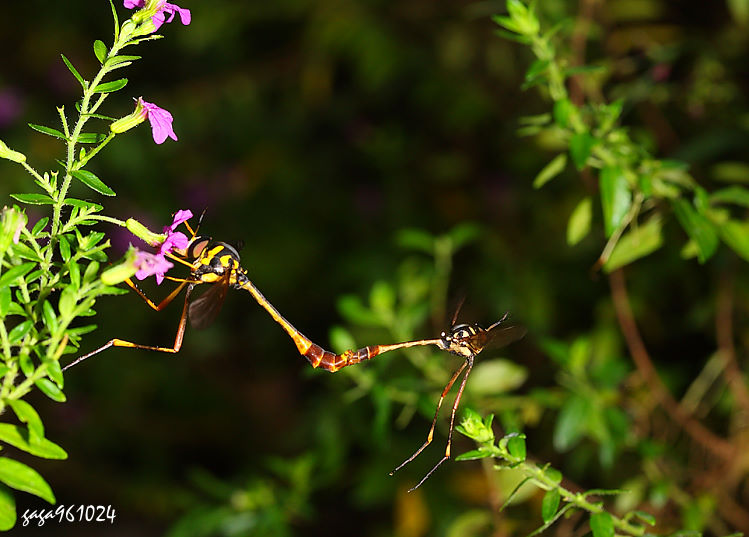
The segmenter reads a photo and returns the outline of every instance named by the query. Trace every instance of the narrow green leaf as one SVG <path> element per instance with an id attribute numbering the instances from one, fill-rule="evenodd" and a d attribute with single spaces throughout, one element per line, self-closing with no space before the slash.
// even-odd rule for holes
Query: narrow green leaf
<path id="1" fill-rule="evenodd" d="M 50 136 L 64 140 L 67 140 L 66 136 L 58 130 L 48 127 L 36 124 L 28 123 L 29 127 L 36 131 Z"/>
<path id="2" fill-rule="evenodd" d="M 49 459 L 64 460 L 68 456 L 66 452 L 63 448 L 51 441 L 45 438 L 35 438 L 31 437 L 26 429 L 20 426 L 6 423 L 0 423 L 0 441 L 4 442 L 38 457 Z"/>
<path id="3" fill-rule="evenodd" d="M 72 175 L 90 188 L 106 196 L 116 196 L 115 192 L 101 181 L 95 174 L 87 170 L 76 170 L 71 172 Z"/>
<path id="4" fill-rule="evenodd" d="M 35 264 L 29 262 L 11 268 L 4 272 L 0 278 L 0 288 L 13 285 L 18 278 L 24 276 L 34 268 Z"/>
<path id="5" fill-rule="evenodd" d="M 50 332 L 50 333 L 54 334 L 56 331 L 58 326 L 56 314 L 53 307 L 48 300 L 44 300 L 42 311 L 44 322 Z"/>
<path id="6" fill-rule="evenodd" d="M 540 188 L 563 171 L 567 163 L 567 156 L 565 153 L 561 153 L 549 162 L 537 175 L 533 182 L 533 186 L 536 190 Z"/>
<path id="7" fill-rule="evenodd" d="M 434 239 L 432 235 L 420 229 L 412 228 L 407 228 L 399 231 L 396 236 L 396 241 L 400 247 L 421 251 L 431 255 L 434 250 Z"/>
<path id="8" fill-rule="evenodd" d="M 60 388 L 50 380 L 46 378 L 36 380 L 35 384 L 41 391 L 51 399 L 57 402 L 65 402 L 66 398 L 64 394 Z"/>
<path id="9" fill-rule="evenodd" d="M 656 218 L 653 218 L 643 225 L 633 229 L 624 235 L 622 237 L 614 248 L 608 260 L 604 263 L 603 270 L 608 273 L 618 268 L 628 264 L 657 250 L 662 244 L 663 239 L 661 231 L 662 227 L 660 220 Z"/>
<path id="10" fill-rule="evenodd" d="M 601 512 L 599 513 L 595 513 L 590 516 L 590 526 L 594 537 L 614 537 L 614 528 L 612 516 L 606 512 Z"/>
<path id="11" fill-rule="evenodd" d="M 86 90 L 87 84 L 83 78 L 68 59 L 67 60 L 66 56 L 61 54 L 62 59 L 68 69 L 79 82 L 84 90 L 85 88 Z"/>
<path id="12" fill-rule="evenodd" d="M 745 260 L 749 262 L 749 222 L 741 222 L 733 220 L 729 220 L 721 225 L 719 229 L 722 240 L 740 256 Z"/>
<path id="13" fill-rule="evenodd" d="M 617 166 L 606 166 L 601 172 L 599 182 L 606 238 L 610 238 L 613 233 L 623 222 L 631 206 L 632 200 L 632 196 L 626 176 L 621 168 Z"/>
<path id="14" fill-rule="evenodd" d="M 106 138 L 106 135 L 99 133 L 81 133 L 78 137 L 78 142 L 82 144 L 94 144 L 98 143 L 102 141 Z"/>
<path id="15" fill-rule="evenodd" d="M 69 286 L 64 288 L 60 295 L 58 309 L 63 318 L 69 321 L 72 317 L 77 301 L 76 296 L 77 292 L 74 288 Z"/>
<path id="16" fill-rule="evenodd" d="M 581 132 L 573 135 L 570 140 L 569 147 L 570 154 L 575 165 L 578 170 L 582 170 L 587 165 L 587 161 L 590 156 L 592 148 L 593 148 L 597 141 L 589 132 Z"/>
<path id="17" fill-rule="evenodd" d="M 27 320 L 22 322 L 17 325 L 9 332 L 8 337 L 10 344 L 15 344 L 21 341 L 30 331 L 33 326 L 33 322 L 31 320 Z"/>
<path id="18" fill-rule="evenodd" d="M 72 198 L 65 198 L 65 204 L 83 209 L 91 209 L 95 212 L 103 211 L 103 206 L 89 201 Z"/>
<path id="19" fill-rule="evenodd" d="M 69 238 L 62 234 L 59 238 L 58 247 L 63 260 L 66 264 L 68 262 L 71 256 L 71 248 Z"/>
<path id="20" fill-rule="evenodd" d="M 135 61 L 141 59 L 141 56 L 135 55 L 120 55 L 109 58 L 106 63 L 108 67 L 120 64 L 126 62 L 130 62 Z"/>
<path id="21" fill-rule="evenodd" d="M 108 82 L 102 83 L 95 87 L 93 91 L 96 93 L 109 93 L 117 91 L 125 87 L 129 80 L 124 78 Z"/>
<path id="22" fill-rule="evenodd" d="M 577 113 L 576 107 L 567 99 L 560 99 L 554 103 L 553 112 L 553 117 L 556 124 L 560 127 L 565 129 L 570 127 L 571 119 L 572 115 Z"/>
<path id="23" fill-rule="evenodd" d="M 710 203 L 729 203 L 745 207 L 749 207 L 749 189 L 739 186 L 733 186 L 718 190 L 709 196 Z"/>
<path id="24" fill-rule="evenodd" d="M 592 218 L 592 198 L 589 195 L 581 200 L 573 211 L 569 219 L 567 229 L 567 241 L 568 245 L 573 246 L 580 242 L 589 232 L 591 228 Z"/>
<path id="25" fill-rule="evenodd" d="M 30 434 L 32 439 L 44 438 L 44 427 L 38 414 L 30 404 L 23 400 L 18 399 L 16 400 L 9 400 L 9 404 L 20 421 L 27 424 Z"/>
<path id="26" fill-rule="evenodd" d="M 93 46 L 95 54 L 97 58 L 102 66 L 104 64 L 107 58 L 107 48 L 105 44 L 100 40 L 96 40 Z"/>
<path id="27" fill-rule="evenodd" d="M 6 457 L 0 457 L 0 481 L 12 488 L 33 494 L 47 501 L 53 505 L 56 501 L 53 493 L 50 487 L 38 472 L 22 463 Z"/>
<path id="28" fill-rule="evenodd" d="M 0 531 L 8 531 L 13 528 L 16 522 L 16 508 L 15 499 L 12 491 L 4 485 L 0 484 Z"/>
<path id="29" fill-rule="evenodd" d="M 656 518 L 652 514 L 639 510 L 637 510 L 632 512 L 634 516 L 653 527 L 656 523 Z"/>
<path id="30" fill-rule="evenodd" d="M 28 204 L 37 205 L 50 205 L 54 204 L 54 200 L 49 196 L 45 194 L 27 193 L 22 193 L 18 194 L 11 194 L 10 196 L 20 202 Z"/>
<path id="31" fill-rule="evenodd" d="M 455 457 L 455 461 L 459 461 L 476 460 L 486 458 L 492 456 L 490 452 L 485 450 L 480 450 L 472 450 L 461 454 Z"/>
<path id="32" fill-rule="evenodd" d="M 557 511 L 560 503 L 561 497 L 558 489 L 554 488 L 546 492 L 542 501 L 542 518 L 544 523 L 548 522 L 553 518 Z"/>
<path id="33" fill-rule="evenodd" d="M 46 227 L 49 221 L 49 217 L 44 217 L 39 219 L 33 227 L 31 232 L 34 237 L 38 237 Z"/>
<path id="34" fill-rule="evenodd" d="M 690 202 L 684 199 L 680 198 L 671 201 L 676 217 L 681 225 L 697 247 L 698 260 L 701 264 L 709 259 L 715 252 L 719 243 L 718 233 L 713 223 L 702 214 L 698 212 Z"/>

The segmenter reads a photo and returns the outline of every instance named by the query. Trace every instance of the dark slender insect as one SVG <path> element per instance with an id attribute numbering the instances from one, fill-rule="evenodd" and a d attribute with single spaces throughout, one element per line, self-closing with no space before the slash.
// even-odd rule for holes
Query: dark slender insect
<path id="1" fill-rule="evenodd" d="M 193 327 L 199 329 L 207 327 L 217 316 L 230 287 L 248 291 L 253 297 L 290 336 L 300 354 L 306 358 L 313 367 L 333 372 L 394 350 L 418 346 L 435 345 L 440 349 L 465 358 L 465 362 L 456 370 L 443 390 L 425 443 L 390 474 L 398 471 L 418 456 L 432 441 L 437 419 L 443 400 L 461 374 L 465 372 L 452 407 L 447 446 L 444 456 L 411 491 L 419 487 L 444 461 L 449 459 L 455 415 L 476 356 L 489 345 L 504 346 L 523 337 L 525 329 L 519 326 L 501 327 L 507 315 L 484 330 L 480 325 L 456 324 L 454 318 L 449 332 L 443 332 L 439 338 L 418 340 L 386 345 L 373 345 L 337 354 L 326 350 L 314 343 L 287 321 L 250 280 L 245 269 L 241 266 L 239 253 L 232 245 L 201 236 L 188 227 L 192 235 L 187 248 L 168 254 L 170 258 L 189 267 L 190 271 L 188 278 L 182 279 L 166 276 L 180 285 L 158 304 L 153 303 L 130 278 L 126 282 L 148 305 L 160 312 L 186 288 L 185 298 L 173 347 L 143 345 L 120 339 L 113 339 L 102 346 L 80 357 L 64 367 L 64 371 L 111 347 L 126 347 L 168 353 L 177 353 L 181 347 L 188 319 Z M 202 284 L 212 284 L 212 288 L 194 300 L 190 301 L 194 288 Z"/>

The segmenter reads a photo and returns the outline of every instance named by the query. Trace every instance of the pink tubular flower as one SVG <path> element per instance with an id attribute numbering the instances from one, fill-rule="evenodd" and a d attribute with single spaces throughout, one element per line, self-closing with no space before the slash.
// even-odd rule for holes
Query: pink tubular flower
<path id="1" fill-rule="evenodd" d="M 151 3 L 144 0 L 124 0 L 124 7 L 129 9 L 142 8 L 154 9 L 154 13 L 151 19 L 154 25 L 154 31 L 158 30 L 162 24 L 171 22 L 174 18 L 175 13 L 178 13 L 181 21 L 183 25 L 189 25 L 191 22 L 191 13 L 189 9 L 185 9 L 173 4 L 166 2 L 166 0 L 151 0 Z"/>
<path id="2" fill-rule="evenodd" d="M 152 128 L 152 135 L 155 143 L 160 144 L 164 142 L 168 136 L 176 142 L 178 139 L 172 127 L 173 117 L 167 110 L 161 108 L 155 104 L 144 101 L 141 96 L 138 100 L 138 106 L 142 107 L 141 115 L 148 119 Z"/>
<path id="3" fill-rule="evenodd" d="M 136 253 L 135 264 L 137 269 L 135 276 L 138 280 L 142 280 L 152 275 L 156 277 L 157 284 L 161 284 L 165 278 L 164 273 L 172 268 L 173 264 L 167 260 L 162 253 L 154 254 L 138 250 Z"/>
<path id="4" fill-rule="evenodd" d="M 174 215 L 172 225 L 164 227 L 164 232 L 167 236 L 165 240 L 160 247 L 159 253 L 163 255 L 170 253 L 174 250 L 184 250 L 189 244 L 189 240 L 185 234 L 181 232 L 175 232 L 174 230 L 181 224 L 192 218 L 193 214 L 190 210 L 179 210 Z"/>

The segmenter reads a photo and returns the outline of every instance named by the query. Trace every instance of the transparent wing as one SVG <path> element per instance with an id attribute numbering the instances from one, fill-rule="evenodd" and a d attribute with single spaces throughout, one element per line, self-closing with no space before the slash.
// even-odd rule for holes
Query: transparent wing
<path id="1" fill-rule="evenodd" d="M 196 329 L 202 329 L 207 327 L 214 321 L 221 309 L 229 287 L 228 276 L 213 284 L 209 290 L 190 303 L 188 312 L 191 326 Z"/>
<path id="2" fill-rule="evenodd" d="M 503 327 L 498 324 L 494 324 L 486 331 L 476 334 L 475 338 L 479 338 L 473 344 L 482 350 L 486 348 L 493 348 L 495 349 L 504 347 L 526 336 L 527 330 L 524 326 L 516 325 Z"/>

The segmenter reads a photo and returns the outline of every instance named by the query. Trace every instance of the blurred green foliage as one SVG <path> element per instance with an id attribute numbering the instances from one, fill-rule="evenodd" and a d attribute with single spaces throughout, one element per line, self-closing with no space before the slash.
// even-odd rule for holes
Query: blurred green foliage
<path id="1" fill-rule="evenodd" d="M 623 341 L 605 275 L 592 269 L 627 206 L 621 176 L 611 167 L 603 181 L 613 203 L 601 207 L 598 183 L 584 169 L 593 139 L 581 134 L 568 144 L 541 126 L 571 117 L 569 108 L 551 105 L 527 71 L 534 59 L 527 49 L 497 35 L 491 15 L 506 14 L 504 2 L 278 0 L 274 2 L 217 2 L 192 4 L 193 25 L 157 43 L 134 70 L 129 90 L 172 111 L 179 142 L 155 147 L 145 126 L 102 151 L 94 172 L 119 193 L 107 208 L 115 217 L 135 217 L 157 229 L 176 208 L 208 209 L 201 231 L 221 240 L 244 240 L 243 264 L 258 287 L 306 335 L 339 351 L 353 346 L 435 336 L 447 327 L 460 295 L 468 297 L 458 320 L 491 322 L 508 310 L 531 334 L 502 355 L 481 354 L 463 402 L 483 416 L 494 413 L 503 432 L 524 432 L 532 458 L 550 463 L 581 489 L 627 489 L 614 503 L 622 513 L 642 508 L 657 515 L 659 535 L 682 527 L 719 534 L 747 526 L 746 475 L 740 464 L 723 470 L 663 412 L 633 365 Z M 499 507 L 522 478 L 475 462 L 448 462 L 416 493 L 404 493 L 441 457 L 447 422 L 441 420 L 432 446 L 393 478 L 386 474 L 423 442 L 439 393 L 459 360 L 424 349 L 384 356 L 333 375 L 312 370 L 264 312 L 240 293 L 229 298 L 217 323 L 203 332 L 189 331 L 177 357 L 113 349 L 65 375 L 68 403 L 57 405 L 38 393 L 29 399 L 45 421 L 47 435 L 66 449 L 69 460 L 38 465 L 61 504 L 111 504 L 117 509 L 116 530 L 147 535 L 452 535 L 526 534 L 550 519 L 555 497 L 522 490 L 499 516 Z M 569 85 L 621 118 L 629 139 L 649 155 L 686 162 L 696 183 L 711 193 L 707 205 L 696 195 L 693 210 L 677 202 L 665 220 L 648 220 L 620 239 L 653 253 L 627 270 L 629 298 L 647 348 L 671 394 L 712 430 L 743 447 L 746 430 L 734 395 L 719 378 L 726 367 L 715 343 L 728 318 L 733 320 L 736 352 L 745 364 L 749 291 L 746 267 L 730 249 L 693 235 L 694 211 L 720 205 L 733 223 L 746 218 L 747 201 L 737 186 L 749 184 L 749 115 L 746 102 L 747 6 L 745 2 L 571 2 L 552 0 L 536 4 L 544 29 L 554 27 L 558 55 L 574 65 L 593 65 Z M 50 165 L 60 153 L 55 141 L 23 127 L 26 122 L 54 125 L 56 106 L 78 98 L 76 83 L 58 56 L 62 51 L 83 73 L 96 68 L 90 41 L 109 37 L 107 2 L 50 3 L 31 0 L 2 6 L 0 44 L 7 53 L 0 68 L 0 139 Z M 154 345 L 171 342 L 180 308 L 153 313 L 134 295 L 99 301 L 98 330 L 83 341 L 91 349 L 115 336 Z M 30 189 L 27 175 L 3 166 L 2 197 Z M 747 227 L 731 223 L 717 230 L 723 242 L 746 252 Z M 112 237 L 114 259 L 135 239 L 101 225 Z M 127 114 L 133 104 L 123 92 L 112 100 Z M 608 258 L 614 266 L 628 263 L 626 248 Z M 66 525 L 46 525 L 44 535 L 68 534 Z M 454 454 L 474 448 L 466 439 L 455 438 Z M 572 534 L 580 520 L 572 517 L 558 532 Z M 608 520 L 596 519 L 594 533 L 607 532 Z M 24 495 L 18 511 L 37 504 Z M 97 202 L 83 186 L 76 195 Z M 166 285 L 148 291 L 159 298 Z"/>

